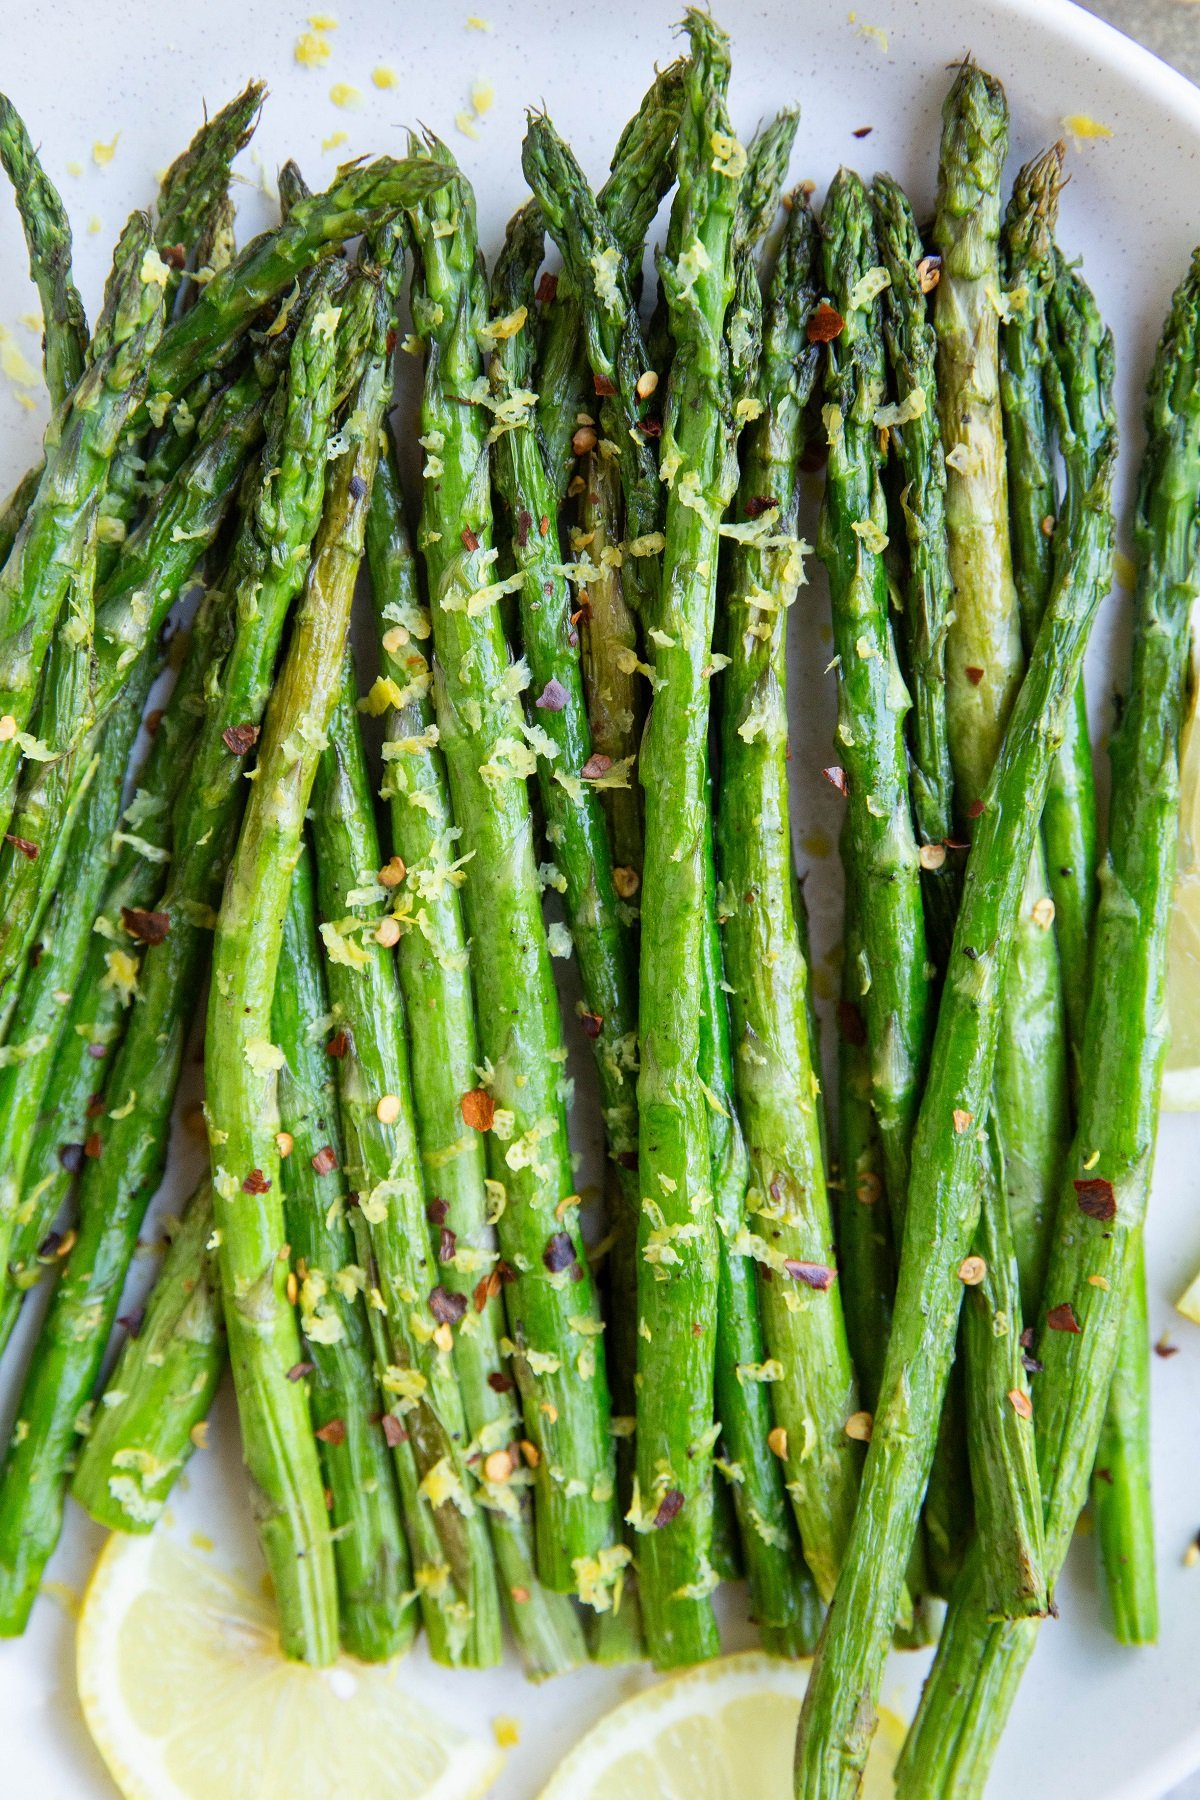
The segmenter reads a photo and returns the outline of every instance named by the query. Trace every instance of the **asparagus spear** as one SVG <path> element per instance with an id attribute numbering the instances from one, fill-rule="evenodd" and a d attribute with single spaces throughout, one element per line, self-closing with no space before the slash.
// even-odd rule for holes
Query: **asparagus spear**
<path id="1" fill-rule="evenodd" d="M 904 1560 L 913 1538 L 953 1350 L 963 1279 L 960 1272 L 978 1220 L 977 1131 L 986 1115 L 999 1027 L 999 1003 L 1043 795 L 1098 599 L 1098 579 L 1111 559 L 1111 448 L 1080 514 L 1077 536 L 1061 568 L 976 826 L 913 1150 L 913 1165 L 923 1176 L 910 1190 L 893 1323 L 852 1538 L 802 1709 L 794 1790 L 806 1800 L 855 1794 L 870 1741 L 879 1680 L 902 1586 Z M 1053 1535 L 1047 1532 L 1047 1567 L 1054 1568 Z"/>
<path id="2" fill-rule="evenodd" d="M 0 1290 L 6 1281 L 10 1245 L 24 1189 L 33 1125 L 41 1108 L 47 1083 L 53 1077 L 69 1014 L 88 957 L 89 941 L 107 883 L 127 766 L 158 659 L 148 652 L 101 737 L 92 781 L 60 862 L 61 885 L 51 902 L 43 928 L 39 959 L 25 974 L 9 1030 L 8 1055 L 0 1072 L 0 1140 L 6 1149 L 0 1173 Z"/>
<path id="3" fill-rule="evenodd" d="M 57 189 L 44 170 L 21 116 L 8 98 L 0 94 L 0 161 L 11 181 L 25 233 L 32 277 L 38 290 L 43 313 L 43 349 L 46 379 L 52 408 L 58 408 L 75 387 L 83 371 L 89 336 L 83 304 L 73 279 L 71 230 L 67 213 Z"/>
<path id="4" fill-rule="evenodd" d="M 900 186 L 886 175 L 876 175 L 871 190 L 880 262 L 890 278 L 882 297 L 884 333 L 897 401 L 887 412 L 889 445 L 904 485 L 900 497 L 909 565 L 899 623 L 902 653 L 911 688 L 913 753 L 910 787 L 920 854 L 930 945 L 942 965 L 948 954 L 958 896 L 958 873 L 944 850 L 954 833 L 953 786 L 946 708 L 946 642 L 953 606 L 945 510 L 946 477 L 938 418 L 935 368 L 936 340 L 927 315 L 925 289 L 932 276 L 909 204 Z"/>
<path id="5" fill-rule="evenodd" d="M 707 736 L 719 523 L 736 477 L 734 405 L 722 351 L 725 317 L 734 292 L 734 218 L 745 155 L 733 137 L 724 101 L 729 69 L 728 40 L 706 16 L 690 9 L 685 18 L 692 48 L 680 134 L 676 209 L 681 256 L 659 268 L 670 297 L 677 352 L 663 433 L 663 471 L 668 482 L 663 591 L 653 617 L 656 639 L 654 698 L 640 758 L 646 821 L 640 994 L 641 1064 L 638 1081 L 642 1209 L 638 1237 L 638 1487 L 631 1512 L 640 1534 L 639 1584 L 650 1655 L 660 1668 L 704 1659 L 720 1648 L 709 1596 L 716 1580 L 709 1561 L 718 1261 L 707 1101 L 699 1077 L 706 869 L 703 823 L 708 803 Z M 713 153 L 713 142 L 728 144 L 728 155 Z"/>
<path id="6" fill-rule="evenodd" d="M 42 474 L 42 465 L 38 464 L 27 472 L 17 484 L 0 511 L 0 568 L 7 561 L 21 526 L 37 494 Z"/>
<path id="7" fill-rule="evenodd" d="M 529 669 L 533 716 L 525 732 L 533 750 L 547 837 L 558 874 L 582 990 L 581 1013 L 595 1056 L 609 1155 L 616 1164 L 619 1204 L 611 1227 L 622 1239 L 613 1268 L 625 1276 L 614 1306 L 630 1328 L 623 1355 L 633 1349 L 636 1280 L 631 1245 L 636 1236 L 640 1196 L 637 1168 L 637 1000 L 629 931 L 621 915 L 601 794 L 629 789 L 632 769 L 593 753 L 582 682 L 574 605 L 554 525 L 556 497 L 538 438 L 526 425 L 502 431 L 495 448 L 495 480 L 508 509 L 513 563 L 523 578 L 519 589 L 521 637 Z M 543 252 L 541 211 L 531 203 L 512 220 L 492 283 L 492 386 L 502 402 L 514 404 L 532 387 L 535 371 L 530 329 L 519 323 L 532 313 L 534 279 Z M 576 581 L 586 579 L 576 564 Z"/>
<path id="8" fill-rule="evenodd" d="M 160 183 L 156 211 L 156 241 L 173 272 L 168 287 L 168 310 L 178 311 L 192 296 L 189 277 L 209 260 L 202 254 L 227 194 L 232 162 L 250 140 L 258 121 L 266 91 L 264 83 L 254 80 L 198 129 L 186 150 L 175 160 Z"/>
<path id="9" fill-rule="evenodd" d="M 202 601 L 191 632 L 175 641 L 186 655 L 171 700 L 157 722 L 151 750 L 112 846 L 112 863 L 99 908 L 81 907 L 85 959 L 73 985 L 25 1159 L 23 1184 L 15 1201 L 15 1223 L 9 1249 L 9 1281 L 0 1308 L 0 1348 L 8 1339 L 25 1291 L 39 1278 L 44 1264 L 40 1253 L 84 1160 L 84 1145 L 105 1106 L 106 1080 L 136 991 L 129 978 L 135 972 L 139 943 L 131 929 L 154 907 L 162 885 L 162 865 L 169 855 L 171 803 L 186 771 L 204 708 L 204 689 L 223 610 L 221 595 L 211 590 Z M 55 969 L 56 952 L 43 959 L 51 992 L 60 989 Z M 46 1255 L 51 1268 L 60 1263 L 64 1245 L 51 1237 Z M 101 848 L 90 853 L 102 867 L 107 860 Z"/>
<path id="10" fill-rule="evenodd" d="M 432 600 L 436 715 L 462 851 L 470 856 L 462 892 L 472 957 L 485 1085 L 460 1096 L 464 1119 L 475 1128 L 488 1127 L 488 1160 L 506 1198 L 497 1222 L 501 1254 L 515 1273 L 505 1297 L 528 1442 L 533 1446 L 538 1573 L 553 1591 L 576 1590 L 599 1611 L 610 1607 L 629 1553 L 612 1539 L 613 1462 L 604 1361 L 595 1341 L 598 1308 L 575 1220 L 573 1179 L 561 1081 L 565 1057 L 535 868 L 519 695 L 524 671 L 512 664 L 497 611 L 484 421 L 479 408 L 460 403 L 482 389 L 477 330 L 486 326 L 486 294 L 477 268 L 473 203 L 462 183 L 453 194 L 439 193 L 410 215 L 418 256 L 413 298 L 416 327 L 430 339 L 420 423 L 428 447 L 420 536 Z M 444 168 L 452 167 L 446 148 L 434 141 L 428 154 Z"/>
<path id="11" fill-rule="evenodd" d="M 868 195 L 858 176 L 841 169 L 829 189 L 822 220 L 825 283 L 844 325 L 828 349 L 825 421 L 831 442 L 818 548 L 830 574 L 839 699 L 838 746 L 846 771 L 848 878 L 857 888 L 863 950 L 863 1009 L 871 1058 L 872 1098 L 879 1123 L 887 1193 L 900 1231 L 908 1197 L 911 1142 L 927 1055 L 930 1023 L 929 982 L 919 863 L 909 803 L 904 721 L 911 702 L 897 665 L 884 560 L 887 519 L 881 484 L 874 415 L 882 397 L 884 377 L 876 245 Z"/>
<path id="12" fill-rule="evenodd" d="M 46 648 L 94 522 L 109 463 L 123 425 L 144 390 L 146 359 L 161 333 L 164 266 L 152 252 L 149 221 L 136 213 L 126 226 L 116 252 L 96 337 L 97 356 L 78 382 L 64 411 L 53 420 L 48 432 L 48 460 L 35 497 L 0 576 L 0 817 L 6 830 L 13 806 L 20 757 L 31 742 L 25 730 L 32 716 Z M 15 965 L 10 961 L 2 972 L 9 977 Z"/>
<path id="13" fill-rule="evenodd" d="M 1105 1594 L 1113 1632 L 1119 1644 L 1150 1645 L 1158 1639 L 1158 1608 L 1149 1434 L 1150 1402 L 1150 1338 L 1143 1248 L 1140 1243 L 1131 1254 L 1128 1300 L 1121 1317 L 1117 1357 L 1098 1441 L 1091 1487 L 1092 1510 L 1105 1578 Z"/>
<path id="14" fill-rule="evenodd" d="M 602 211 L 572 153 L 543 114 L 530 116 L 521 158 L 525 175 L 545 215 L 546 226 L 564 258 L 565 272 L 582 309 L 588 360 L 600 398 L 599 417 L 605 441 L 615 445 L 625 503 L 625 537 L 640 553 L 627 555 L 623 566 L 626 598 L 634 611 L 656 612 L 661 576 L 657 537 L 661 527 L 662 501 L 652 437 L 644 429 L 657 387 L 632 294 L 631 272 L 621 238 Z"/>
<path id="15" fill-rule="evenodd" d="M 448 1655 L 468 1666 L 488 1666 L 500 1658 L 500 1617 L 492 1559 L 481 1505 L 515 1473 L 510 1460 L 498 1480 L 467 1463 L 468 1431 L 452 1359 L 453 1331 L 469 1310 L 465 1296 L 450 1296 L 439 1278 L 425 1204 L 437 1202 L 436 1189 L 426 1190 L 417 1146 L 406 1021 L 387 930 L 379 937 L 388 889 L 376 879 L 382 864 L 356 710 L 357 686 L 349 656 L 313 790 L 318 890 L 334 1024 L 339 1096 L 349 1179 L 367 1225 L 372 1268 L 385 1305 L 391 1366 L 403 1401 L 412 1472 L 407 1507 L 431 1514 L 437 1561 L 416 1567 L 419 1580 L 440 1571 L 454 1591 L 447 1603 L 457 1629 L 449 1640 Z"/>
<path id="16" fill-rule="evenodd" d="M 204 1435 L 203 1426 L 226 1361 L 215 1257 L 209 1246 L 213 1228 L 210 1180 L 206 1174 L 177 1223 L 161 1269 L 137 1329 L 130 1329 L 92 1420 L 72 1483 L 72 1494 L 97 1522 L 116 1530 L 146 1532 L 158 1520 L 174 1482 Z"/>
<path id="17" fill-rule="evenodd" d="M 784 1369 L 769 1395 L 785 1446 L 784 1465 L 804 1551 L 823 1596 L 830 1594 L 848 1534 L 857 1477 L 855 1446 L 842 1429 L 857 1405 L 839 1286 L 823 1279 L 832 1257 L 833 1229 L 825 1183 L 808 1015 L 808 972 L 794 913 L 787 795 L 786 636 L 788 614 L 803 576 L 802 548 L 795 536 L 798 508 L 797 467 L 804 440 L 804 413 L 816 372 L 817 352 L 804 333 L 813 300 L 814 223 L 797 195 L 792 207 L 768 296 L 758 415 L 749 429 L 739 493 L 737 535 L 725 598 L 727 667 L 721 677 L 721 778 L 718 817 L 724 949 L 735 1052 L 736 1092 L 750 1152 L 753 1185 L 751 1229 L 774 1267 L 758 1289 L 767 1351 Z"/>
<path id="18" fill-rule="evenodd" d="M 944 259 L 935 310 L 942 437 L 948 447 L 946 507 L 956 606 L 947 644 L 947 710 L 958 807 L 968 829 L 994 763 L 1022 670 L 1021 622 L 1010 553 L 1009 506 L 999 386 L 998 315 L 992 296 L 999 278 L 1000 177 L 1007 141 L 1007 103 L 999 83 L 969 62 L 960 69 L 944 105 L 936 241 Z M 1006 992 L 996 1072 L 995 1124 L 1004 1158 L 1005 1186 L 1026 1309 L 1034 1308 L 1040 1289 L 1049 1219 L 1069 1132 L 1065 1029 L 1061 980 L 1040 838 L 1035 846 Z"/>
<path id="19" fill-rule="evenodd" d="M 1173 299 L 1150 379 L 1135 526 L 1138 567 L 1130 693 L 1111 747 L 1113 779 L 1110 839 L 1093 936 L 1094 981 L 1089 995 L 1074 1141 L 1059 1201 L 1036 1355 L 1045 1366 L 1035 1385 L 1037 1441 L 1046 1513 L 1047 1561 L 1053 1576 L 1059 1573 L 1082 1505 L 1119 1351 L 1124 1309 L 1137 1308 L 1141 1231 L 1153 1162 L 1165 1037 L 1165 956 L 1177 838 L 1179 735 L 1186 701 L 1189 619 L 1200 579 L 1200 258 L 1198 253 Z M 950 1652 L 939 1657 L 906 1762 L 908 1793 L 944 1793 L 952 1769 L 959 1793 L 980 1793 L 1013 1697 L 1038 1635 L 1033 1622 L 992 1626 L 965 1579 L 951 1615 L 956 1637 Z M 964 1692 L 963 1670 L 970 1668 L 974 1692 Z"/>
<path id="20" fill-rule="evenodd" d="M 685 63 L 680 58 L 657 73 L 638 110 L 623 130 L 612 157 L 609 176 L 594 202 L 631 269 L 632 284 L 636 286 L 645 240 L 659 205 L 674 179 L 673 151 L 683 99 Z M 572 444 L 580 411 L 590 408 L 595 390 L 584 352 L 582 309 L 571 271 L 565 270 L 556 280 L 553 303 L 547 308 L 539 358 L 538 419 L 552 483 L 561 505 L 571 478 L 574 454 Z"/>
<path id="21" fill-rule="evenodd" d="M 347 1222 L 345 1177 L 319 1174 L 326 1145 L 344 1170 L 333 1065 L 323 1046 L 329 1003 L 318 938 L 311 858 L 303 845 L 292 878 L 273 1002 L 273 1035 L 286 1059 L 279 1080 L 284 1221 L 299 1284 L 300 1324 L 308 1365 L 310 1407 L 326 1486 L 333 1498 L 330 1510 L 338 1584 L 340 1636 L 344 1649 L 368 1662 L 385 1660 L 410 1646 L 417 1622 L 409 1547 L 404 1534 L 392 1455 L 381 1416 L 375 1357 L 362 1290 L 367 1279 Z"/>
<path id="22" fill-rule="evenodd" d="M 284 1653 L 317 1665 L 332 1660 L 337 1644 L 334 1567 L 315 1445 L 309 1433 L 305 1396 L 286 1376 L 300 1358 L 297 1324 L 287 1299 L 279 1177 L 277 1073 L 282 1057 L 271 1041 L 271 1008 L 286 899 L 322 741 L 336 697 L 342 650 L 362 547 L 388 372 L 386 297 L 369 270 L 348 289 L 344 307 L 369 319 L 365 356 L 343 431 L 346 443 L 325 486 L 325 430 L 308 429 L 293 456 L 300 509 L 281 482 L 272 485 L 273 517 L 290 550 L 272 572 L 285 595 L 274 625 L 305 576 L 303 564 L 322 494 L 325 502 L 300 610 L 267 708 L 257 768 L 226 884 L 216 931 L 206 1039 L 207 1106 L 223 1299 L 247 1465 L 258 1493 L 258 1530 L 276 1588 Z M 310 406 L 328 417 L 338 310 L 310 301 L 312 325 L 297 342 L 292 371 Z"/>
<path id="23" fill-rule="evenodd" d="M 344 240 L 367 233 L 400 210 L 413 205 L 450 178 L 446 168 L 424 161 L 399 161 L 383 156 L 368 164 L 347 165 L 326 191 L 296 201 L 286 222 L 254 239 L 204 290 L 197 303 L 170 325 L 149 364 L 148 389 L 151 396 L 180 391 L 181 384 L 192 381 L 205 367 L 227 362 L 239 343 L 240 333 L 275 297 L 283 293 L 315 261 L 337 249 Z"/>
<path id="24" fill-rule="evenodd" d="M 609 759 L 610 767 L 629 763 L 636 756 L 641 734 L 643 703 L 637 672 L 637 633 L 635 620 L 625 598 L 623 572 L 611 552 L 624 554 L 621 543 L 621 496 L 619 472 L 607 456 L 594 451 L 584 458 L 579 517 L 591 572 L 588 583 L 588 605 L 580 622 L 581 664 L 592 745 L 596 753 Z M 636 894 L 635 876 L 639 881 L 643 857 L 640 795 L 636 781 L 627 786 L 603 791 L 601 798 L 609 830 L 614 868 L 627 898 Z"/>
<path id="25" fill-rule="evenodd" d="M 455 850 L 456 840 L 444 759 L 430 737 L 433 715 L 427 647 L 431 629 L 428 610 L 421 604 L 393 448 L 389 442 L 378 466 L 367 530 L 367 552 L 381 646 L 381 670 L 388 707 L 383 796 L 388 803 L 392 850 L 406 869 L 394 911 L 398 968 L 411 1033 L 414 1106 L 426 1186 L 436 1197 L 439 1280 L 449 1294 L 468 1298 L 474 1325 L 454 1335 L 453 1357 L 469 1431 L 481 1459 L 499 1454 L 494 1466 L 499 1474 L 520 1426 L 512 1376 L 499 1347 L 504 1328 L 483 1142 L 478 1132 L 465 1132 L 460 1100 L 476 1079 L 479 1050 Z M 531 1510 L 511 1478 L 491 1488 L 490 1530 L 506 1611 L 529 1673 L 536 1677 L 561 1672 L 583 1659 L 582 1634 L 569 1600 L 549 1593 L 536 1579 Z"/>

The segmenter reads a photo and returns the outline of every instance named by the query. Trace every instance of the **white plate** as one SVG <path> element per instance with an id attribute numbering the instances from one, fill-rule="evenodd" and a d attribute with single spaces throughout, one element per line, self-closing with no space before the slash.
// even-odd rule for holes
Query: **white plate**
<path id="1" fill-rule="evenodd" d="M 295 154 L 315 185 L 357 151 L 402 151 L 408 123 L 426 121 L 448 137 L 478 188 L 484 245 L 492 246 L 522 191 L 518 157 L 524 105 L 543 101 L 597 177 L 655 62 L 671 57 L 677 1 L 482 0 L 490 31 L 467 27 L 467 0 L 449 8 L 346 0 L 324 70 L 298 67 L 292 49 L 307 20 L 272 1 L 58 0 L 53 8 L 6 6 L 3 83 L 25 115 L 76 221 L 78 271 L 88 304 L 95 306 L 112 241 L 128 209 L 151 201 L 155 177 L 195 127 L 202 99 L 217 107 L 251 74 L 265 75 L 274 90 L 245 170 L 250 178 Z M 1063 115 L 1089 115 L 1112 130 L 1072 154 L 1060 236 L 1070 253 L 1080 253 L 1119 346 L 1123 505 L 1140 437 L 1140 392 L 1165 304 L 1199 234 L 1200 92 L 1098 20 L 1058 0 L 989 5 L 982 0 L 859 0 L 860 14 L 775 0 L 723 0 L 718 12 L 734 38 L 733 112 L 742 130 L 793 98 L 804 108 L 792 173 L 824 184 L 840 160 L 896 173 L 927 217 L 933 197 L 939 110 L 952 63 L 968 50 L 1006 82 L 1013 111 L 1013 166 L 1059 133 Z M 1062 1621 L 1047 1626 L 995 1769 L 993 1795 L 1152 1800 L 1200 1763 L 1200 1570 L 1185 1572 L 1181 1555 L 1200 1523 L 1200 1336 L 1170 1313 L 1170 1302 L 1200 1261 L 1200 1213 L 1192 1201 L 1200 1131 L 1185 1117 L 1164 1120 L 1149 1237 L 1152 1335 L 1169 1325 L 1182 1353 L 1154 1364 L 1155 1462 L 1163 1625 L 1158 1649 L 1118 1650 L 1099 1623 L 1090 1544 L 1080 1544 L 1059 1595 Z M 85 1735 L 75 1700 L 67 1588 L 81 1587 L 101 1535 L 73 1508 L 48 1597 L 39 1602 L 25 1640 L 0 1646 L 0 1793 L 43 1800 L 100 1800 L 114 1792 Z M 495 1793 L 500 1800 L 528 1800 L 580 1731 L 646 1676 L 588 1670 L 537 1691 L 515 1671 L 447 1676 L 416 1653 L 410 1678 L 434 1705 L 479 1727 L 501 1712 L 521 1718 L 523 1739 Z M 183 1536 L 202 1525 L 256 1579 L 261 1568 L 246 1509 L 231 1405 L 225 1396 L 213 1450 L 199 1456 L 173 1510 Z M 36 363 L 36 337 L 18 320 L 30 307 L 16 217 L 0 204 L 3 352 L 16 344 Z M 1101 619 L 1091 663 L 1096 732 L 1107 729 L 1112 675 L 1122 680 L 1127 597 L 1117 593 Z M 20 407 L 12 384 L 0 380 L 0 485 L 8 487 L 35 457 L 41 413 Z M 831 715 L 827 686 L 807 696 L 793 745 L 800 772 L 827 760 Z M 814 859 L 818 957 L 836 938 L 836 875 L 827 858 Z M 797 836 L 835 829 L 834 801 L 802 782 Z M 492 83 L 496 98 L 472 142 L 453 123 L 477 77 Z M 924 1659 L 893 1661 L 884 1698 L 911 1704 Z M 815 566 L 807 621 L 807 663 L 820 668 L 823 595 Z M 249 184 L 242 191 L 243 236 L 268 221 L 268 201 Z M 339 110 L 328 97 L 335 81 L 360 90 L 358 110 Z M 111 161 L 100 167 L 92 149 L 119 134 Z M 372 84 L 378 66 L 395 71 L 395 88 Z M 167 1197 L 183 1193 L 183 1152 Z M 18 1349 L 0 1385 L 11 1395 Z M 322 140 L 341 130 L 345 144 L 323 151 Z M 748 1637 L 731 1619 L 730 1647 Z"/>

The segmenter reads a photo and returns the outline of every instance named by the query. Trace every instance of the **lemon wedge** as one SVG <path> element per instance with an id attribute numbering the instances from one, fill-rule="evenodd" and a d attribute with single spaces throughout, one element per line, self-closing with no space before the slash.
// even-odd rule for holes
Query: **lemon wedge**
<path id="1" fill-rule="evenodd" d="M 1194 611 L 1191 645 L 1191 703 L 1182 734 L 1180 750 L 1180 812 L 1176 880 L 1168 946 L 1167 987 L 1170 1033 L 1161 1102 L 1167 1110 L 1184 1111 L 1200 1110 L 1200 632 Z"/>
<path id="2" fill-rule="evenodd" d="M 404 1690 L 397 1664 L 375 1667 L 344 1658 L 328 1670 L 314 1670 L 286 1661 L 279 1653 L 273 1605 L 159 1532 L 148 1536 L 113 1535 L 101 1556 L 84 1599 L 77 1637 L 77 1680 L 86 1723 L 125 1800 L 329 1800 L 330 1795 L 371 1796 L 373 1800 L 473 1800 L 487 1791 L 505 1760 L 495 1747 L 451 1728 Z"/>
<path id="3" fill-rule="evenodd" d="M 777 1661 L 754 1651 L 722 1658 L 648 1688 L 608 1713 L 574 1748 L 543 1789 L 539 1800 L 627 1800 L 630 1795 L 655 1796 L 655 1800 L 741 1800 L 752 1795 L 768 1800 L 791 1795 L 794 1738 L 809 1665 Z M 889 1800 L 893 1792 L 892 1772 L 905 1734 L 901 1720 L 885 1711 L 874 1743 L 863 1789 L 864 1800 Z"/>

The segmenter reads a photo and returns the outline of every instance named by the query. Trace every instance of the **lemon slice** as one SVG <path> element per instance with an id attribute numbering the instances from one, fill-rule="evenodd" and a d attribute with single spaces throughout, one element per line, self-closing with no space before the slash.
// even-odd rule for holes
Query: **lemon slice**
<path id="1" fill-rule="evenodd" d="M 1181 1111 L 1200 1110 L 1200 631 L 1194 609 L 1191 648 L 1191 706 L 1183 729 L 1180 751 L 1180 816 L 1176 881 L 1168 947 L 1167 986 L 1170 1033 L 1161 1102 L 1166 1109 Z"/>
<path id="2" fill-rule="evenodd" d="M 646 1689 L 605 1716 L 576 1746 L 543 1789 L 539 1800 L 629 1800 L 630 1795 L 655 1796 L 655 1800 L 745 1800 L 746 1796 L 774 1797 L 791 1795 L 794 1740 L 800 1705 L 807 1682 L 809 1668 L 751 1652 L 721 1658 Z M 864 1800 L 892 1800 L 892 1773 L 904 1733 L 902 1722 L 885 1710 L 870 1758 L 863 1791 Z"/>
<path id="3" fill-rule="evenodd" d="M 327 1800 L 331 1795 L 371 1796 L 373 1800 L 470 1800 L 485 1793 L 505 1760 L 495 1748 L 445 1725 L 401 1686 L 397 1665 L 373 1667 L 345 1658 L 327 1671 L 288 1663 L 279 1653 L 273 1605 L 158 1532 L 149 1536 L 113 1535 L 98 1563 L 84 1600 L 76 1642 L 79 1693 L 88 1727 L 120 1791 L 129 1800 Z"/>

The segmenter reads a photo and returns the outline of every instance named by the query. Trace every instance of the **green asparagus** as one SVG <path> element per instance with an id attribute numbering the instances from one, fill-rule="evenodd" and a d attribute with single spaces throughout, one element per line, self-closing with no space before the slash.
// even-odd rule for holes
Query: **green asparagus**
<path id="1" fill-rule="evenodd" d="M 500 1266 L 493 1261 L 496 1239 L 482 1137 L 465 1129 L 460 1101 L 476 1079 L 479 1052 L 455 849 L 456 839 L 444 760 L 432 737 L 431 673 L 425 651 L 431 631 L 428 610 L 421 604 L 393 448 L 389 442 L 379 464 L 368 522 L 367 551 L 381 648 L 382 702 L 388 706 L 383 796 L 388 803 L 392 848 L 405 870 L 392 863 L 387 880 L 401 889 L 393 908 L 399 974 L 411 1033 L 413 1093 L 422 1163 L 436 1215 L 440 1282 L 448 1293 L 470 1299 L 473 1325 L 456 1333 L 452 1353 L 469 1431 L 480 1456 L 495 1456 L 499 1482 L 486 1489 L 491 1535 L 506 1611 L 528 1672 L 535 1678 L 561 1672 L 584 1659 L 582 1635 L 569 1600 L 549 1593 L 536 1579 L 532 1517 L 519 1483 L 502 1477 L 519 1425 L 513 1377 L 499 1346 L 504 1332 Z"/>
<path id="2" fill-rule="evenodd" d="M 52 408 L 58 408 L 73 390 L 83 372 L 88 344 L 88 332 L 83 304 L 73 279 L 71 230 L 67 214 L 56 188 L 43 169 L 24 123 L 9 99 L 0 94 L 0 160 L 12 184 L 25 233 L 32 275 L 42 306 L 45 375 Z"/>
<path id="3" fill-rule="evenodd" d="M 533 1447 L 538 1576 L 553 1591 L 576 1591 L 597 1610 L 608 1610 L 619 1591 L 629 1551 L 613 1540 L 614 1469 L 604 1357 L 596 1342 L 599 1311 L 578 1228 L 564 1103 L 562 1038 L 534 857 L 520 694 L 525 672 L 512 662 L 497 611 L 484 407 L 461 403 L 485 392 L 476 332 L 486 330 L 486 293 L 478 270 L 472 197 L 461 182 L 452 198 L 443 191 L 410 215 L 418 257 L 412 297 L 416 329 L 429 340 L 420 422 L 427 452 L 420 533 L 432 604 L 436 718 L 467 875 L 462 890 L 478 1013 L 482 1082 L 459 1097 L 467 1126 L 488 1131 L 488 1156 L 496 1188 L 500 1252 L 514 1274 L 505 1300 L 528 1443 Z M 428 155 L 444 168 L 452 167 L 447 150 L 434 139 Z"/>
<path id="4" fill-rule="evenodd" d="M 417 1622 L 409 1546 L 404 1534 L 389 1438 L 396 1429 L 382 1420 L 375 1356 L 363 1292 L 367 1280 L 346 1220 L 345 1176 L 332 1170 L 333 1182 L 319 1172 L 327 1145 L 340 1172 L 345 1168 L 332 1063 L 323 1046 L 329 1002 L 321 958 L 310 855 L 304 845 L 293 873 L 273 1000 L 273 1036 L 286 1059 L 278 1077 L 284 1222 L 299 1287 L 300 1326 L 308 1363 L 309 1401 L 330 1507 L 338 1585 L 340 1636 L 344 1649 L 366 1661 L 383 1661 L 411 1645 Z"/>

